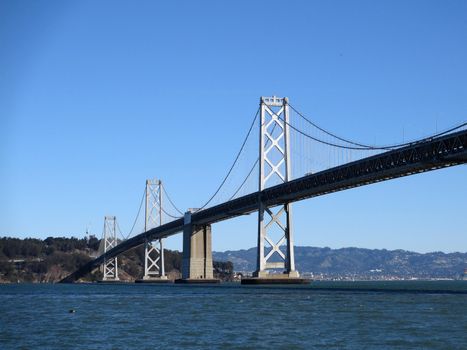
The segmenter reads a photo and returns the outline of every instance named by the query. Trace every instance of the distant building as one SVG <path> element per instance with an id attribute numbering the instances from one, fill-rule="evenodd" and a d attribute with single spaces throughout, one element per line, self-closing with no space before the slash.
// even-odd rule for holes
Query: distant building
<path id="1" fill-rule="evenodd" d="M 467 281 L 467 268 L 465 268 L 464 271 L 463 278 L 462 279 L 466 281 Z"/>

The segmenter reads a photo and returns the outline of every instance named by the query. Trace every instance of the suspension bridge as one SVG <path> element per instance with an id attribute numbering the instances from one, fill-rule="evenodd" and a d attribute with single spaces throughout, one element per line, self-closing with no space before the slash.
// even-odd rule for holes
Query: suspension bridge
<path id="1" fill-rule="evenodd" d="M 143 281 L 165 281 L 163 238 L 183 232 L 183 251 L 182 282 L 213 282 L 211 239 L 211 224 L 258 211 L 257 246 L 257 268 L 250 282 L 259 283 L 301 283 L 300 275 L 295 267 L 292 210 L 291 204 L 297 201 L 401 177 L 463 164 L 467 163 L 467 122 L 447 130 L 417 140 L 391 145 L 372 145 L 354 141 L 337 135 L 319 126 L 288 102 L 288 98 L 261 97 L 259 107 L 231 167 L 212 196 L 199 208 L 182 211 L 174 203 L 160 180 L 148 180 L 136 219 L 126 239 L 119 241 L 117 237 L 118 225 L 115 217 L 106 217 L 101 252 L 99 256 L 65 278 L 61 282 L 75 282 L 98 267 L 103 267 L 103 280 L 112 281 L 118 280 L 117 255 L 141 245 L 145 245 L 145 262 Z M 144 232 L 131 236 L 141 212 L 144 203 Z"/>

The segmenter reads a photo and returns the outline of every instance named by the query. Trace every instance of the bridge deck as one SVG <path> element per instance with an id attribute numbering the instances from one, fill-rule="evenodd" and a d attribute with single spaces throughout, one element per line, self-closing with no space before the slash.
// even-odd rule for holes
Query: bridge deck
<path id="1" fill-rule="evenodd" d="M 293 202 L 330 193 L 401 177 L 438 169 L 467 163 L 467 129 L 437 138 L 415 142 L 408 146 L 386 152 L 313 174 L 229 201 L 201 211 L 192 215 L 192 222 L 199 225 L 210 224 L 253 212 L 258 209 L 259 198 L 269 206 Z M 147 240 L 153 240 L 173 235 L 183 230 L 183 218 L 171 222 L 145 232 L 123 242 L 106 253 L 87 264 L 61 281 L 62 282 L 74 282 L 102 264 L 104 260 L 114 257 L 127 250 L 142 244 Z"/>

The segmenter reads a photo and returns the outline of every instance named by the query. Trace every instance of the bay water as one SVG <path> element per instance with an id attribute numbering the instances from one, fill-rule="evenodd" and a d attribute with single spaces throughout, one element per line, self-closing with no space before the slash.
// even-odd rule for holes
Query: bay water
<path id="1" fill-rule="evenodd" d="M 238 284 L 207 285 L 89 284 L 22 284 L 0 285 L 0 349 L 245 349 L 467 349 L 467 282 L 429 282 L 412 281 L 408 282 L 314 282 L 308 286 L 242 286 Z"/>

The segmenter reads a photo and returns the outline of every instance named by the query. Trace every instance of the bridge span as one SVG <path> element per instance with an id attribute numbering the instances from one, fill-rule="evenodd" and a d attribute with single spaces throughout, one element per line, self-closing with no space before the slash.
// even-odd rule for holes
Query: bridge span
<path id="1" fill-rule="evenodd" d="M 275 186 L 264 189 L 191 214 L 191 225 L 198 226 L 210 225 L 217 222 L 258 211 L 260 206 L 269 207 L 283 205 L 310 198 L 388 180 L 467 163 L 467 129 L 437 137 L 413 142 L 409 145 L 312 174 L 307 175 Z M 63 279 L 61 282 L 74 282 L 89 273 L 109 259 L 113 258 L 126 251 L 150 241 L 164 238 L 184 231 L 188 221 L 186 217 L 170 222 L 144 232 L 124 241 Z"/>

